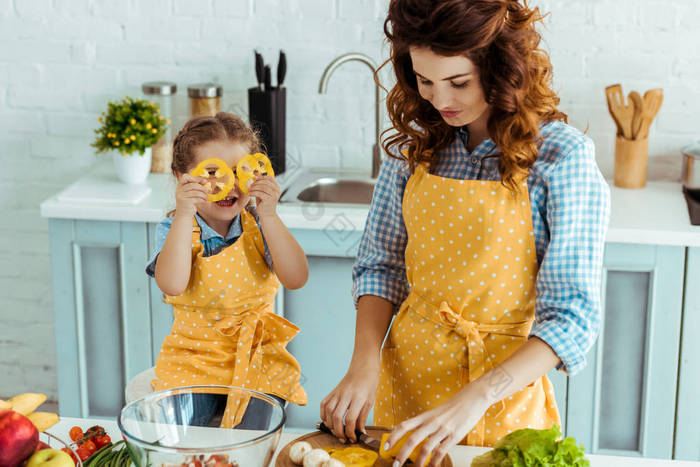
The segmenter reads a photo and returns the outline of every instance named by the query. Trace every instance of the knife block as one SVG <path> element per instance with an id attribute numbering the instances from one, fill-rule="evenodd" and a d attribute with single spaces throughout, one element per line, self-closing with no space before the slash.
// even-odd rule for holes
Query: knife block
<path id="1" fill-rule="evenodd" d="M 616 187 L 636 189 L 644 188 L 647 180 L 648 150 L 648 138 L 637 140 L 629 140 L 619 135 L 616 137 L 614 167 L 614 184 Z"/>
<path id="2" fill-rule="evenodd" d="M 257 131 L 276 175 L 284 173 L 286 169 L 286 88 L 282 87 L 264 91 L 256 87 L 248 89 L 249 122 L 252 128 Z"/>

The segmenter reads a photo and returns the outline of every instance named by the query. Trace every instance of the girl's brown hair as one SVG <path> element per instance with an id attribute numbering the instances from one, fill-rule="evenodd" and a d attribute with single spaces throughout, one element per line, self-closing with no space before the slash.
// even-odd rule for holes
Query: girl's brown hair
<path id="1" fill-rule="evenodd" d="M 387 109 L 395 131 L 383 141 L 383 148 L 394 157 L 391 148 L 408 149 L 408 160 L 412 167 L 421 162 L 434 163 L 439 150 L 445 148 L 454 138 L 455 129 L 446 123 L 436 109 L 419 95 L 408 47 L 425 47 L 437 54 L 445 56 L 465 55 L 477 66 L 486 101 L 491 109 L 488 125 L 489 134 L 500 150 L 499 170 L 504 184 L 515 191 L 518 175 L 524 173 L 536 160 L 540 138 L 539 123 L 556 120 L 567 121 L 567 116 L 558 110 L 559 98 L 551 88 L 552 68 L 548 53 L 538 48 L 541 38 L 534 25 L 543 18 L 537 8 L 529 9 L 525 0 L 523 4 L 516 0 L 391 0 L 384 30 L 391 47 L 391 58 L 385 63 L 392 62 L 397 82 L 387 95 Z"/>
<path id="2" fill-rule="evenodd" d="M 194 156 L 194 149 L 198 146 L 211 141 L 228 140 L 247 144 L 251 153 L 261 152 L 261 144 L 257 134 L 238 117 L 230 113 L 220 112 L 213 116 L 201 116 L 190 119 L 178 133 L 173 142 L 173 158 L 171 166 L 172 171 L 175 175 L 187 173 L 193 164 Z"/>

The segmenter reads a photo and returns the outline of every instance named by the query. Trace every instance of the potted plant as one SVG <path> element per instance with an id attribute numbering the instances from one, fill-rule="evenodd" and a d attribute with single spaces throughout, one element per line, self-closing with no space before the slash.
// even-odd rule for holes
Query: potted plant
<path id="1" fill-rule="evenodd" d="M 115 102 L 109 102 L 107 111 L 102 113 L 98 121 L 102 125 L 95 130 L 96 137 L 91 146 L 97 149 L 97 153 L 111 152 L 113 159 L 116 173 L 119 179 L 128 184 L 136 184 L 143 183 L 146 179 L 150 170 L 152 154 L 151 147 L 165 134 L 169 121 L 160 114 L 159 106 L 155 103 L 140 99 L 136 99 L 126 96 L 123 100 Z"/>

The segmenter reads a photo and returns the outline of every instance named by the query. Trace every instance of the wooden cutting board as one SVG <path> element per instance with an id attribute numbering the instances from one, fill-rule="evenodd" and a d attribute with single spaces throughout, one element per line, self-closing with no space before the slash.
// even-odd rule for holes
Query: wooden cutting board
<path id="1" fill-rule="evenodd" d="M 279 453 L 276 460 L 275 467 L 299 467 L 290 460 L 289 455 L 290 447 L 295 443 L 301 441 L 306 441 L 314 448 L 326 448 L 330 447 L 337 448 L 344 448 L 353 446 L 364 447 L 360 444 L 342 444 L 336 437 L 322 432 L 318 431 L 300 437 L 285 445 Z M 388 428 L 368 426 L 366 430 L 369 435 L 374 438 L 380 440 L 382 433 L 389 432 Z M 374 462 L 374 467 L 391 467 L 392 463 L 380 457 Z M 441 467 L 453 467 L 453 463 L 448 453 L 442 460 Z M 404 465 L 414 465 L 410 462 Z"/>

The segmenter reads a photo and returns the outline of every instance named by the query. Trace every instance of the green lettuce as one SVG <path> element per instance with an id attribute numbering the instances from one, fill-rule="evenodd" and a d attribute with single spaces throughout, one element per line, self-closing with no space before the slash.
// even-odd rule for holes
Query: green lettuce
<path id="1" fill-rule="evenodd" d="M 493 449 L 477 457 L 472 460 L 471 467 L 548 467 L 571 466 L 580 467 L 589 466 L 589 461 L 585 459 L 583 445 L 577 446 L 576 441 L 573 437 L 568 437 L 562 440 L 556 441 L 561 435 L 560 428 L 554 424 L 549 430 L 521 429 L 510 433 L 496 442 Z"/>

